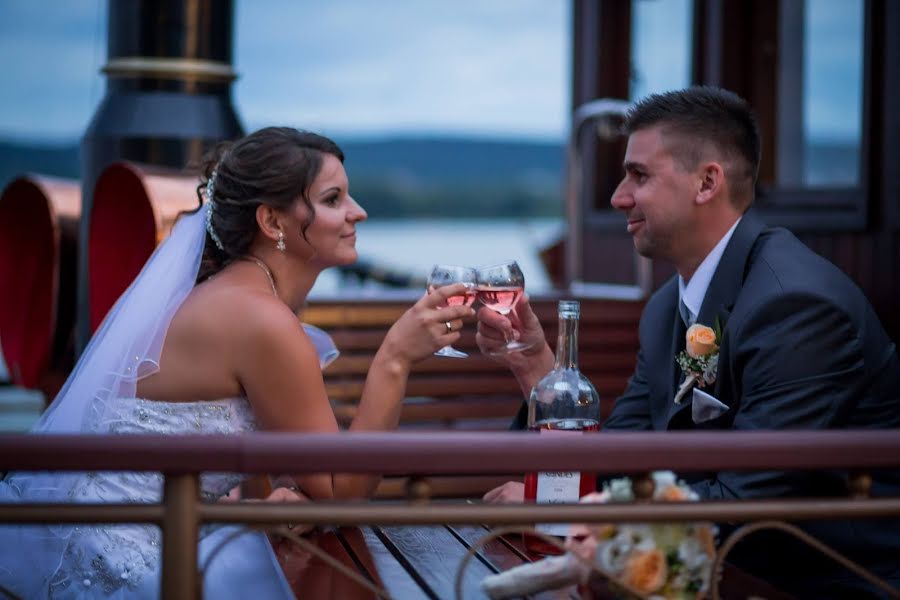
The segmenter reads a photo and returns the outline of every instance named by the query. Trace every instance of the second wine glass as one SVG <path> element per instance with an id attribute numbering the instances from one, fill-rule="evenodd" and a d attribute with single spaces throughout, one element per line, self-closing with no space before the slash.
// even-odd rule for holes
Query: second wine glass
<path id="1" fill-rule="evenodd" d="M 427 289 L 429 293 L 441 287 L 458 283 L 466 284 L 466 291 L 463 295 L 452 296 L 447 299 L 447 306 L 457 306 L 462 305 L 471 306 L 475 299 L 476 272 L 474 268 L 451 265 L 435 265 L 428 278 Z M 448 345 L 435 352 L 436 356 L 460 358 L 468 357 L 469 355 Z"/>
<path id="2" fill-rule="evenodd" d="M 516 304 L 524 293 L 525 280 L 524 275 L 516 261 L 509 261 L 476 269 L 477 281 L 477 298 L 487 308 L 505 316 L 512 312 Z M 493 353 L 502 354 L 521 351 L 531 347 L 531 345 L 522 342 L 506 339 L 507 344 Z"/>

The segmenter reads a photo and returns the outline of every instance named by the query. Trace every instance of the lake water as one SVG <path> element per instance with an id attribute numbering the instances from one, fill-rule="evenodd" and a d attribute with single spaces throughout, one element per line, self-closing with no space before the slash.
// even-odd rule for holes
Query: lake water
<path id="1" fill-rule="evenodd" d="M 435 263 L 476 266 L 497 263 L 511 258 L 518 262 L 526 278 L 526 290 L 532 293 L 548 291 L 552 287 L 547 273 L 539 257 L 539 252 L 566 234 L 566 223 L 564 219 L 402 220 L 377 219 L 357 225 L 357 247 L 361 259 L 381 267 L 425 279 Z M 359 282 L 355 277 L 343 277 L 337 269 L 329 269 L 321 274 L 309 297 L 318 298 L 347 295 L 360 297 L 390 294 L 391 290 L 405 298 L 417 296 L 421 289 L 399 291 L 373 281 Z M 9 379 L 0 349 L 0 381 Z"/>
<path id="2" fill-rule="evenodd" d="M 532 292 L 546 291 L 552 287 L 547 273 L 540 259 L 539 252 L 552 244 L 567 233 L 565 219 L 542 219 L 438 220 L 393 220 L 379 219 L 357 225 L 357 247 L 361 260 L 370 262 L 382 268 L 408 273 L 424 279 L 436 263 L 474 266 L 492 264 L 512 259 L 518 262 L 526 278 L 526 289 Z M 361 284 L 353 278 L 342 277 L 339 271 L 332 269 L 321 274 L 309 297 L 316 298 L 357 291 L 362 294 L 383 292 L 387 287 L 370 280 Z"/>

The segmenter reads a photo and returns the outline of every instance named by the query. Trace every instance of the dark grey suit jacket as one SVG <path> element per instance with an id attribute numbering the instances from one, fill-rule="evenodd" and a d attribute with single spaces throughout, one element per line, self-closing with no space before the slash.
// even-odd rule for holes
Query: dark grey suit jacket
<path id="1" fill-rule="evenodd" d="M 617 401 L 604 429 L 627 430 L 719 430 L 878 428 L 900 428 L 900 364 L 896 350 L 864 295 L 844 273 L 808 248 L 787 230 L 766 228 L 751 210 L 742 218 L 726 248 L 707 291 L 697 322 L 711 327 L 717 318 L 723 326 L 718 371 L 714 386 L 705 390 L 730 408 L 716 419 L 697 424 L 692 420 L 691 395 L 678 407 L 673 401 L 681 375 L 674 358 L 684 347 L 685 329 L 678 313 L 678 285 L 675 276 L 650 298 L 641 318 L 636 368 L 623 395 Z M 789 540 L 760 536 L 759 543 L 741 542 L 745 552 L 736 561 L 804 597 L 866 597 L 866 587 L 855 587 L 856 578 L 814 559 L 808 569 L 798 568 L 798 556 L 813 554 Z M 770 472 L 683 473 L 703 499 L 847 495 L 846 474 Z M 804 524 L 810 533 L 900 583 L 900 533 L 897 522 L 829 522 Z M 895 473 L 881 473 L 874 479 L 873 494 L 900 495 L 900 480 Z M 523 428 L 524 410 L 512 427 Z M 723 534 L 728 534 L 728 524 L 722 524 Z"/>
<path id="2" fill-rule="evenodd" d="M 624 394 L 618 400 L 603 429 L 636 430 L 900 428 L 900 363 L 894 346 L 864 295 L 846 275 L 783 229 L 769 229 L 749 210 L 734 231 L 708 288 L 697 322 L 711 327 L 717 318 L 723 326 L 717 379 L 709 392 L 730 408 L 717 418 L 696 425 L 692 420 L 690 396 L 678 407 L 672 402 L 681 375 L 673 357 L 684 347 L 684 327 L 678 315 L 678 278 L 673 278 L 650 298 L 641 319 L 638 364 Z M 712 499 L 800 496 L 846 495 L 846 474 L 774 472 L 752 473 L 724 472 L 685 476 L 702 497 Z M 806 527 L 811 533 L 886 575 L 900 577 L 900 533 L 895 522 L 813 522 Z M 788 541 L 762 538 L 766 544 L 750 544 L 743 560 L 753 570 L 772 575 L 788 588 L 810 592 L 809 581 L 796 562 L 803 549 Z M 880 473 L 876 479 L 874 494 L 900 494 L 900 482 L 894 473 Z M 849 582 L 843 592 L 832 583 L 818 594 L 862 593 Z M 818 583 L 831 565 L 816 565 Z M 835 569 L 834 578 L 848 577 Z"/>
<path id="3" fill-rule="evenodd" d="M 684 345 L 684 329 L 677 312 L 678 286 L 674 277 L 650 298 L 641 320 L 638 365 L 623 396 L 619 398 L 604 428 L 636 430 L 711 429 L 766 429 L 883 428 L 900 426 L 900 367 L 895 347 L 862 292 L 841 270 L 810 250 L 785 229 L 767 229 L 750 210 L 741 221 L 726 248 L 706 294 L 697 322 L 712 326 L 717 317 L 724 327 L 716 383 L 708 392 L 730 407 L 723 416 L 697 426 L 692 421 L 689 400 L 677 406 L 672 402 L 680 374 L 673 358 Z M 726 479 L 709 485 L 707 496 L 732 497 L 747 484 Z"/>

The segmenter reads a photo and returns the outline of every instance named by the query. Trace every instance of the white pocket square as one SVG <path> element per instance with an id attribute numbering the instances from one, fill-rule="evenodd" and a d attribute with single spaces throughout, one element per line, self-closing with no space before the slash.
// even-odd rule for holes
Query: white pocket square
<path id="1" fill-rule="evenodd" d="M 695 387 L 692 391 L 692 418 L 695 423 L 700 423 L 714 419 L 726 412 L 729 407 L 711 395 Z"/>

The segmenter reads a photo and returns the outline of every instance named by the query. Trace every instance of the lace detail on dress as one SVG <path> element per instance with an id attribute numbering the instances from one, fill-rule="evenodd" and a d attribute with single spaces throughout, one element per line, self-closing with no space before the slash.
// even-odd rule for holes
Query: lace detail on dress
<path id="1" fill-rule="evenodd" d="M 95 527 L 75 527 L 63 557 L 63 566 L 54 576 L 49 585 L 50 598 L 86 595 L 96 596 L 102 594 L 108 596 L 121 589 L 135 590 L 145 576 L 158 570 L 160 557 L 161 532 L 157 527 L 142 525 L 118 525 Z"/>
<path id="2" fill-rule="evenodd" d="M 111 525 L 91 527 L 79 526 L 73 529 L 59 570 L 53 574 L 49 587 L 50 597 L 69 597 L 81 595 L 110 595 L 118 591 L 135 590 L 149 573 L 156 575 L 159 571 L 161 532 L 158 527 L 150 525 Z M 92 432 L 114 434 L 216 434 L 237 433 L 256 429 L 256 424 L 248 402 L 243 398 L 191 403 L 171 403 L 121 398 L 109 402 L 102 412 L 108 418 L 93 425 Z M 149 472 L 88 472 L 82 474 L 70 493 L 70 500 L 77 502 L 144 503 L 157 502 L 162 498 L 163 479 L 161 474 Z M 241 482 L 242 475 L 226 473 L 206 473 L 201 475 L 201 494 L 204 500 L 215 501 Z M 201 540 L 214 529 L 205 525 L 200 531 Z"/>

